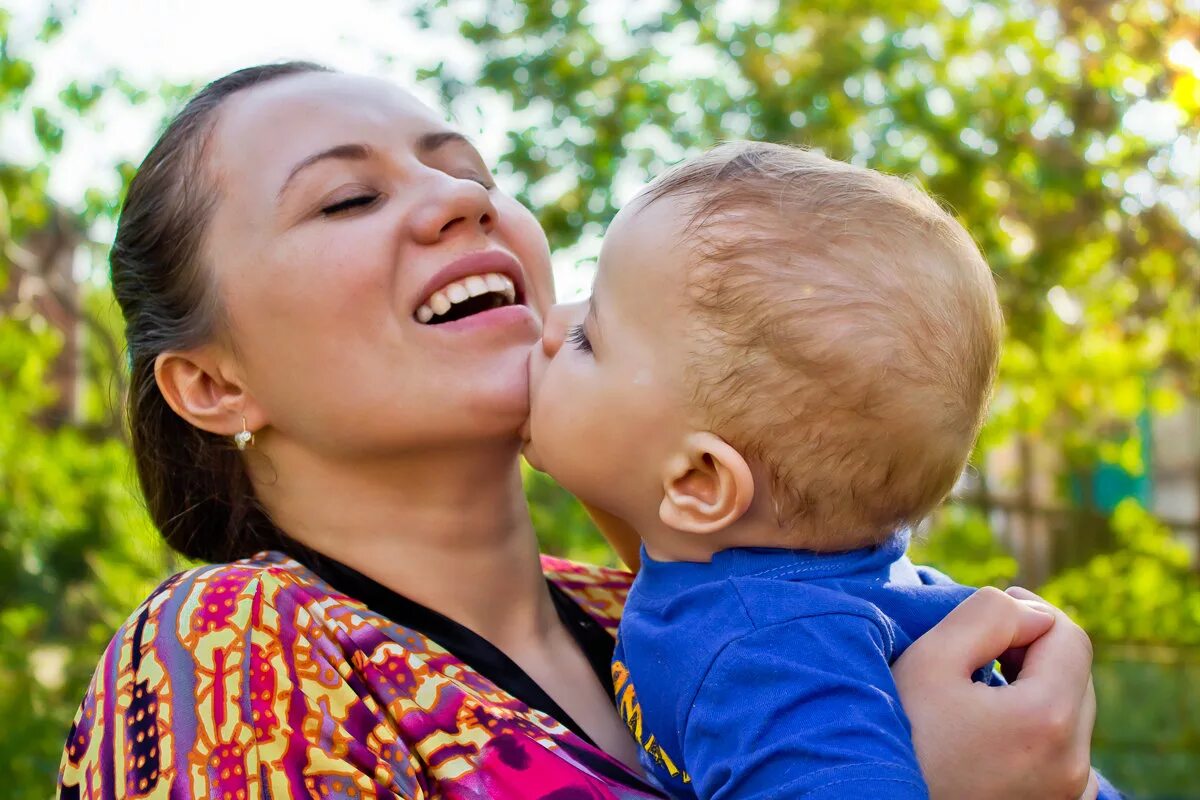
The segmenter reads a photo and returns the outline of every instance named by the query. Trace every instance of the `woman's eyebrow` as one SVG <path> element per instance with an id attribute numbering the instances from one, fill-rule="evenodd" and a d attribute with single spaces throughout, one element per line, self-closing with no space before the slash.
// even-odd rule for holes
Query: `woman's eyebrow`
<path id="1" fill-rule="evenodd" d="M 282 198 L 285 191 L 296 176 L 305 169 L 321 161 L 329 159 L 339 159 L 359 161 L 367 160 L 373 157 L 375 152 L 369 145 L 362 143 L 347 143 L 334 146 L 304 158 L 292 168 L 277 194 L 277 201 Z M 474 149 L 469 139 L 462 134 L 455 131 L 438 131 L 421 135 L 417 141 L 417 151 L 424 153 L 435 151 L 450 143 L 463 144 Z"/>
<path id="2" fill-rule="evenodd" d="M 457 131 L 447 130 L 428 133 L 421 136 L 417 139 L 416 148 L 418 155 L 422 157 L 429 157 L 443 148 L 449 146 L 454 145 L 452 152 L 465 152 L 478 161 L 480 166 L 487 172 L 486 162 L 470 139 Z"/>
<path id="3" fill-rule="evenodd" d="M 436 150 L 449 143 L 465 144 L 474 148 L 469 139 L 461 133 L 454 131 L 440 131 L 422 135 L 417 142 L 417 149 L 421 152 L 428 152 Z"/>
<path id="4" fill-rule="evenodd" d="M 321 161 L 329 159 L 339 159 L 360 161 L 370 159 L 374 154 L 373 149 L 368 145 L 360 143 L 348 143 L 335 146 L 306 157 L 294 166 L 280 188 L 277 194 L 277 200 L 281 198 L 291 182 L 303 170 Z"/>

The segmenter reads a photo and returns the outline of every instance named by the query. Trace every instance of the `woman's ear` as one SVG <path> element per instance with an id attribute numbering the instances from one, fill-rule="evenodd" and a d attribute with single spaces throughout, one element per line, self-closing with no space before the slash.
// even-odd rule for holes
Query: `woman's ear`
<path id="1" fill-rule="evenodd" d="M 708 534 L 723 530 L 738 520 L 750 508 L 754 492 L 754 480 L 750 467 L 740 453 L 719 437 L 709 432 L 690 433 L 684 443 L 684 449 L 669 461 L 663 477 L 664 495 L 658 512 L 662 523 L 675 530 L 689 533 Z"/>
<path id="2" fill-rule="evenodd" d="M 231 377 L 227 362 L 213 348 L 201 347 L 192 350 L 163 352 L 156 357 L 154 368 L 156 382 L 167 403 L 178 415 L 197 428 L 217 435 L 232 435 L 242 430 L 244 417 L 246 427 L 252 431 L 262 427 L 265 423 L 260 409 L 238 379 Z"/>

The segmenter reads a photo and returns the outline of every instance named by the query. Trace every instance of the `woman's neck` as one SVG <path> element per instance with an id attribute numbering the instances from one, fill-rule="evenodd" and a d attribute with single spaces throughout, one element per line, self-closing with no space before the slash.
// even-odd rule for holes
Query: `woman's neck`
<path id="1" fill-rule="evenodd" d="M 501 648 L 507 643 L 541 639 L 557 622 L 538 559 L 538 548 L 523 495 L 515 448 L 506 444 L 491 452 L 452 450 L 384 462 L 331 462 L 310 452 L 292 449 L 272 454 L 273 470 L 262 469 L 263 479 L 255 481 L 257 493 L 279 527 L 301 543 L 470 628 Z"/>

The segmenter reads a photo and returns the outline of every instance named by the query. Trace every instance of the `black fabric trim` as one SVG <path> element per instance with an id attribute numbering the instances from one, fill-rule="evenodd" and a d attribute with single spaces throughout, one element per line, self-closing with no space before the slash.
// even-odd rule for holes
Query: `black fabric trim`
<path id="1" fill-rule="evenodd" d="M 615 687 L 612 678 L 611 664 L 615 649 L 615 639 L 596 619 L 585 611 L 581 607 L 568 593 L 552 580 L 547 579 L 549 590 L 559 617 L 581 649 L 599 682 L 616 707 Z"/>
<path id="2" fill-rule="evenodd" d="M 431 639 L 465 664 L 529 706 L 550 715 L 592 746 L 597 746 L 581 727 L 523 670 L 502 651 L 485 638 L 452 619 L 394 591 L 352 568 L 320 554 L 305 555 L 296 559 L 340 592 L 363 602 L 368 608 Z M 601 662 L 606 675 L 615 647 L 615 640 L 601 629 L 608 643 L 600 642 L 587 625 L 586 613 L 553 583 L 547 580 L 557 613 L 584 653 L 599 679 Z M 614 690 L 609 686 L 607 693 L 611 698 Z"/>

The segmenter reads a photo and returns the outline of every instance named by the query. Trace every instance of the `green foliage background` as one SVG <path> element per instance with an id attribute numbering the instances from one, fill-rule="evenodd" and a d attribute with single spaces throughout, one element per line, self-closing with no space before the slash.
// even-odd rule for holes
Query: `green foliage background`
<path id="1" fill-rule="evenodd" d="M 762 3 L 750 16 L 731 14 L 729 3 L 674 2 L 613 24 L 594 4 L 575 0 L 496 0 L 480 7 L 452 2 L 395 4 L 433 30 L 454 31 L 483 57 L 477 72 L 452 63 L 428 63 L 418 74 L 460 119 L 478 115 L 481 104 L 499 99 L 519 110 L 499 167 L 538 214 L 555 248 L 568 250 L 598 233 L 615 211 L 621 191 L 716 140 L 744 137 L 808 144 L 838 157 L 915 178 L 954 208 L 982 245 L 997 276 L 1009 324 L 1000 390 L 979 454 L 1020 436 L 1056 450 L 1070 472 L 1115 462 L 1134 475 L 1142 470 L 1140 418 L 1200 396 L 1200 247 L 1179 216 L 1200 190 L 1200 86 L 1196 72 L 1167 58 L 1172 43 L 1200 41 L 1200 10 L 1189 0 L 936 2 L 925 0 Z M 63 736 L 99 653 L 122 618 L 178 563 L 160 545 L 140 506 L 113 397 L 121 389 L 120 333 L 103 275 L 101 242 L 78 304 L 87 332 L 81 410 L 68 425 L 46 418 L 55 398 L 50 374 L 62 335 L 28 303 L 0 305 L 0 695 L 0 757 L 6 765 L 6 796 L 35 799 L 50 794 Z M 1053 575 L 1041 590 L 1088 628 L 1098 642 L 1097 684 L 1101 697 L 1096 760 L 1125 787 L 1152 797 L 1200 794 L 1200 632 L 1200 579 L 1186 551 L 1152 514 L 1126 500 L 1098 530 L 1090 556 Z M 0 7 L 0 116 L 34 133 L 45 157 L 33 163 L 0 162 L 0 298 L 28 260 L 24 238 L 62 212 L 86 231 L 107 231 L 121 194 L 96 188 L 77 198 L 48 198 L 46 180 L 71 122 L 87 119 L 106 95 L 131 104 L 176 101 L 189 87 L 134 87 L 114 73 L 99 83 L 70 83 L 48 107 L 33 106 L 26 95 L 38 67 L 9 48 L 8 14 Z M 916 554 L 966 582 L 1007 584 L 1018 569 L 978 509 L 955 505 L 936 517 Z M 593 561 L 613 559 L 577 504 L 543 475 L 529 473 L 527 494 L 547 550 Z M 49 13 L 40 37 L 52 40 L 70 20 Z M 1178 129 L 1162 137 L 1142 123 L 1153 115 Z M 132 165 L 116 164 L 117 184 L 128 182 Z M 1071 499 L 1066 474 L 1055 477 L 1065 503 Z M 1070 315 L 1055 310 L 1054 297 L 1069 299 Z"/>

